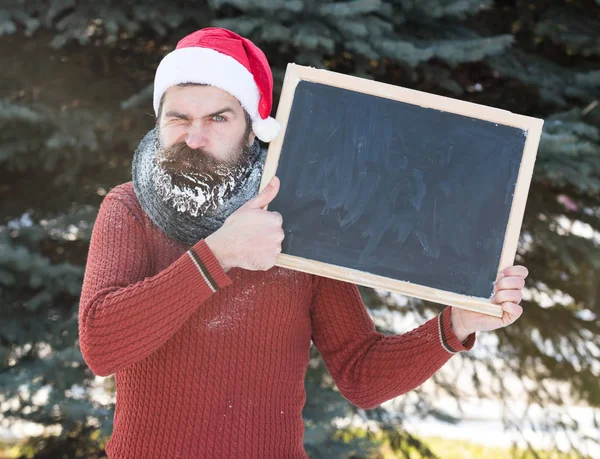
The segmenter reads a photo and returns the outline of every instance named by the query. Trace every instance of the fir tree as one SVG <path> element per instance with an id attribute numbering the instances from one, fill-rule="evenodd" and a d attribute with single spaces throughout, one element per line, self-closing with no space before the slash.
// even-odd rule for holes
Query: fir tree
<path id="1" fill-rule="evenodd" d="M 10 0 L 0 5 L 0 198 L 0 399 L 4 424 L 24 420 L 62 428 L 57 435 L 32 440 L 30 449 L 40 457 L 95 457 L 102 454 L 102 438 L 112 430 L 112 403 L 102 404 L 91 396 L 95 379 L 83 362 L 77 344 L 77 306 L 91 229 L 102 197 L 115 185 L 130 180 L 132 149 L 154 122 L 151 106 L 152 81 L 156 65 L 184 34 L 205 26 L 223 26 L 247 36 L 264 49 L 273 68 L 276 92 L 280 89 L 287 62 L 314 66 L 492 106 L 546 119 L 527 205 L 516 262 L 530 268 L 524 317 L 508 328 L 496 332 L 485 358 L 469 354 L 454 357 L 479 395 L 510 402 L 512 394 L 506 382 L 515 377 L 521 381 L 529 404 L 540 404 L 545 410 L 547 424 L 537 427 L 566 432 L 574 445 L 585 455 L 584 432 L 562 411 L 550 407 L 577 403 L 594 408 L 596 430 L 600 422 L 600 329 L 598 297 L 600 254 L 596 230 L 600 227 L 600 0 L 505 2 L 486 0 L 361 0 L 339 1 L 284 0 L 210 0 L 206 2 L 154 0 Z M 348 404 L 337 392 L 317 353 L 313 353 L 306 381 L 305 446 L 313 457 L 363 457 L 378 447 L 374 435 L 341 434 L 331 421 L 337 417 L 357 416 L 373 421 L 387 436 L 398 453 L 411 451 L 425 458 L 434 456 L 427 446 L 411 435 L 402 420 L 411 412 L 453 422 L 452 416 L 438 409 L 432 396 L 421 388 L 400 399 L 398 417 L 380 409 L 364 412 Z M 363 297 L 375 318 L 386 310 L 419 324 L 439 311 L 441 306 L 362 288 Z M 432 379 L 436 392 L 464 400 L 463 388 L 440 373 Z M 509 428 L 518 421 L 507 411 L 505 423 Z M 391 324 L 378 322 L 382 331 L 391 331 Z"/>

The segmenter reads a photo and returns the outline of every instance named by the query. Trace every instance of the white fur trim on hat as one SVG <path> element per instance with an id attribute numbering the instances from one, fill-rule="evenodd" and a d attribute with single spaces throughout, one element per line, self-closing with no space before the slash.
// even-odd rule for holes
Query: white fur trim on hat
<path id="1" fill-rule="evenodd" d="M 209 48 L 189 47 L 176 49 L 165 56 L 161 61 L 157 69 L 154 82 L 153 104 L 156 116 L 157 114 L 162 96 L 169 87 L 182 83 L 202 83 L 211 85 L 228 92 L 237 99 L 252 119 L 253 131 L 260 140 L 268 142 L 277 136 L 279 124 L 273 118 L 261 119 L 257 109 L 260 98 L 260 93 L 251 72 L 234 58 Z"/>

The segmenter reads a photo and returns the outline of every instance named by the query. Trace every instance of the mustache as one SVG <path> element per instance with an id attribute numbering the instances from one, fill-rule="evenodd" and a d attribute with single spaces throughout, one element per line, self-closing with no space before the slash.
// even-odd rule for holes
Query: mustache
<path id="1" fill-rule="evenodd" d="M 203 149 L 195 149 L 191 148 L 184 142 L 179 142 L 161 150 L 157 156 L 157 164 L 170 174 L 184 176 L 203 175 L 209 173 L 223 173 L 230 169 L 239 163 L 231 159 L 225 160 L 220 160 L 212 156 Z"/>

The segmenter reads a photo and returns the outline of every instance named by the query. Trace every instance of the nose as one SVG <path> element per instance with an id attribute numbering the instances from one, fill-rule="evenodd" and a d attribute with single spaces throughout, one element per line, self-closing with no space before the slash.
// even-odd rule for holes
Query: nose
<path id="1" fill-rule="evenodd" d="M 200 126 L 194 123 L 194 124 L 190 126 L 186 133 L 185 137 L 185 141 L 189 148 L 195 149 L 206 148 L 208 140 L 206 135 L 206 131 Z"/>

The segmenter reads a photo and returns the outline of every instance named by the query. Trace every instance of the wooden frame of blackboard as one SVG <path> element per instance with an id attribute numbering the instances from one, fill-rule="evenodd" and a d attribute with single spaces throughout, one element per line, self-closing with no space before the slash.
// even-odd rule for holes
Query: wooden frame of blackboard
<path id="1" fill-rule="evenodd" d="M 291 111 L 295 89 L 300 81 L 308 81 L 328 85 L 425 107 L 519 128 L 527 131 L 527 135 L 500 259 L 498 273 L 505 268 L 513 265 L 538 146 L 542 130 L 543 120 L 517 114 L 504 110 L 356 77 L 325 70 L 302 66 L 290 63 L 287 67 L 276 116 L 277 121 L 282 125 L 282 132 L 270 143 L 261 182 L 260 191 L 264 188 L 276 173 L 288 119 Z M 277 266 L 407 295 L 425 300 L 483 313 L 498 317 L 502 317 L 502 309 L 500 305 L 492 303 L 491 299 L 479 298 L 433 288 L 326 263 L 281 253 L 276 262 Z"/>

